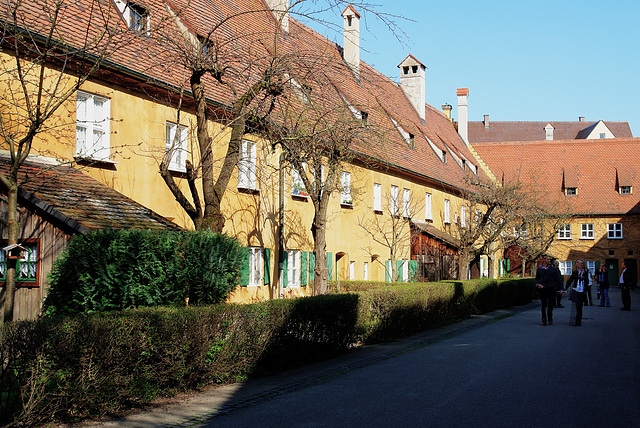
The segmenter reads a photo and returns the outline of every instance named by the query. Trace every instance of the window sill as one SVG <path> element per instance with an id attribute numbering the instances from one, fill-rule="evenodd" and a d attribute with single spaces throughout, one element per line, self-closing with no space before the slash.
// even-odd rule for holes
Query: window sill
<path id="1" fill-rule="evenodd" d="M 612 240 L 621 240 L 624 238 L 622 237 L 607 237 L 607 239 Z"/>
<path id="2" fill-rule="evenodd" d="M 348 209 L 353 209 L 353 204 L 351 203 L 347 203 L 341 202 L 340 204 L 341 208 Z"/>
<path id="3" fill-rule="evenodd" d="M 260 189 L 254 188 L 237 187 L 238 192 L 246 194 L 256 195 L 260 193 Z"/>
<path id="4" fill-rule="evenodd" d="M 292 193 L 291 196 L 294 200 L 307 201 L 309 197 L 306 193 Z"/>
<path id="5" fill-rule="evenodd" d="M 383 215 L 383 211 L 379 209 L 375 209 L 373 210 L 374 214 L 379 215 Z"/>
<path id="6" fill-rule="evenodd" d="M 115 167 L 119 163 L 110 159 L 101 159 L 88 157 L 84 156 L 77 155 L 73 157 L 77 164 L 85 166 L 89 166 L 102 167 L 110 169 L 115 169 Z"/>
<path id="7" fill-rule="evenodd" d="M 580 240 L 595 240 L 595 238 L 593 237 L 581 237 Z"/>

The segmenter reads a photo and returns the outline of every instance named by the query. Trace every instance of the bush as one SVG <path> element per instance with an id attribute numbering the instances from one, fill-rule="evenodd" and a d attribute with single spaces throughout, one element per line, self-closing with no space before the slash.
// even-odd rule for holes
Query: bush
<path id="1" fill-rule="evenodd" d="M 183 232 L 132 230 L 100 230 L 76 237 L 68 244 L 63 254 L 56 262 L 50 276 L 50 285 L 43 309 L 46 315 L 71 315 L 82 313 L 102 312 L 149 306 L 170 305 L 182 305 L 188 296 L 191 304 L 211 304 L 223 301 L 238 284 L 241 267 L 246 260 L 247 252 L 234 238 L 208 232 Z"/>

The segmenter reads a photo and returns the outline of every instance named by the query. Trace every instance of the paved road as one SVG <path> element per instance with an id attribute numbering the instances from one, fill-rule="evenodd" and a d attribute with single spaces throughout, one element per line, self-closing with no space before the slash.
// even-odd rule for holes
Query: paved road
<path id="1" fill-rule="evenodd" d="M 507 311 L 499 311 L 393 343 L 368 347 L 341 358 L 275 376 L 218 388 L 199 394 L 180 404 L 95 426 L 122 427 L 196 426 L 201 427 L 479 427 L 640 427 L 640 291 L 632 292 L 632 312 L 619 311 L 620 294 L 616 288 L 612 293 L 612 307 L 585 307 L 582 327 L 568 326 L 569 308 L 555 310 L 553 326 L 541 326 L 539 303 Z"/>

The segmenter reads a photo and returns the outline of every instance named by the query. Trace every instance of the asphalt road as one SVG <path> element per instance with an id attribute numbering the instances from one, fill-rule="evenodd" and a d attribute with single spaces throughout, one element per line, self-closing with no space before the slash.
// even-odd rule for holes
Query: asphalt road
<path id="1" fill-rule="evenodd" d="M 620 311 L 620 293 L 614 288 L 611 292 L 612 307 L 585 307 L 582 327 L 569 326 L 569 301 L 564 301 L 566 308 L 554 310 L 554 325 L 541 326 L 539 303 L 476 317 L 453 326 L 427 332 L 393 343 L 367 347 L 340 358 L 274 376 L 217 388 L 195 395 L 181 403 L 130 416 L 123 420 L 91 425 L 109 427 L 396 427 L 640 427 L 640 291 L 632 291 L 632 312 Z"/>

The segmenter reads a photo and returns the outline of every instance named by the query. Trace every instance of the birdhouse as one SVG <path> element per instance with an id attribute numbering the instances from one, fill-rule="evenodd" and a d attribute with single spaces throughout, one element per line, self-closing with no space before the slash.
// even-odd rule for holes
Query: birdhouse
<path id="1" fill-rule="evenodd" d="M 10 245 L 3 248 L 3 249 L 7 254 L 7 259 L 13 259 L 18 260 L 23 258 L 24 257 L 24 253 L 27 249 L 19 244 L 12 244 Z"/>

